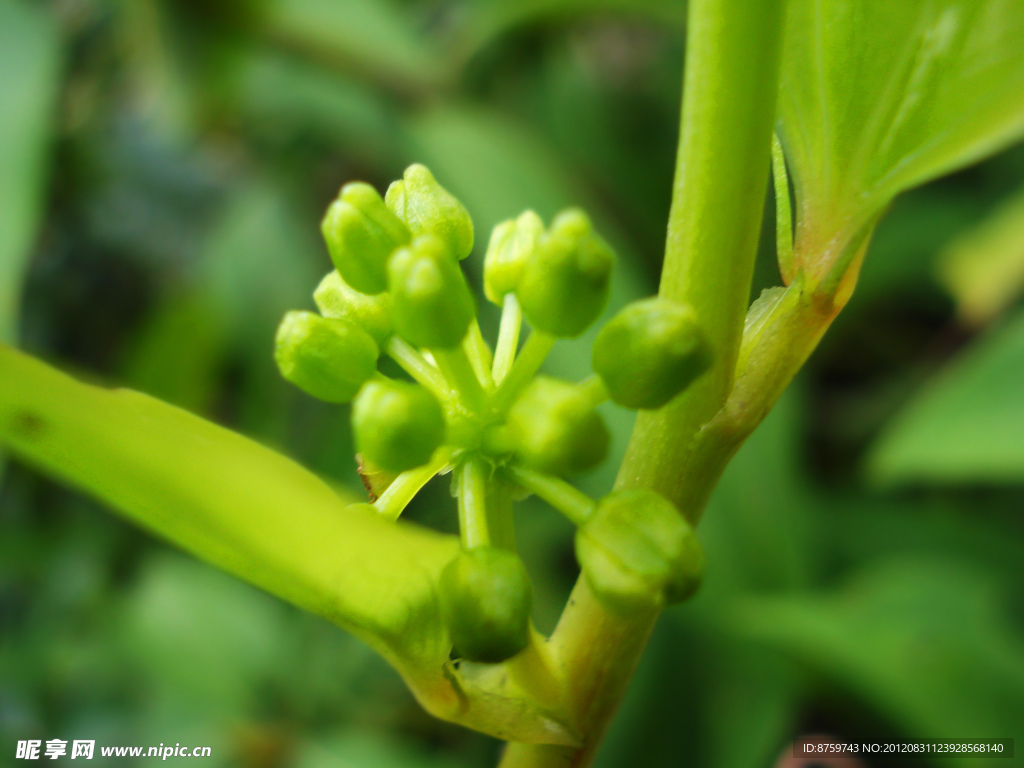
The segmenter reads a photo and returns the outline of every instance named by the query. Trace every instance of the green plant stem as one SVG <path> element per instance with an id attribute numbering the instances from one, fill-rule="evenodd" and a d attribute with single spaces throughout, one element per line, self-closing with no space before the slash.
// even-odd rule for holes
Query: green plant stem
<path id="1" fill-rule="evenodd" d="M 463 464 L 459 471 L 458 484 L 458 504 L 460 536 L 464 549 L 491 545 L 491 532 L 488 524 L 487 503 L 487 473 L 482 461 L 473 459 Z"/>
<path id="2" fill-rule="evenodd" d="M 582 525 L 591 514 L 595 506 L 594 500 L 567 482 L 557 477 L 538 472 L 519 466 L 511 466 L 508 471 L 512 479 L 524 489 L 538 496 L 563 514 L 577 526 Z"/>
<path id="3" fill-rule="evenodd" d="M 465 407 L 476 413 L 482 412 L 486 399 L 486 394 L 463 345 L 450 349 L 436 349 L 431 351 L 439 369 L 444 377 L 457 394 Z"/>
<path id="4" fill-rule="evenodd" d="M 493 399 L 494 407 L 500 412 L 504 412 L 535 376 L 544 362 L 553 347 L 556 340 L 553 336 L 533 330 L 524 345 L 522 350 L 496 392 Z"/>
<path id="5" fill-rule="evenodd" d="M 664 409 L 640 412 L 620 477 L 621 485 L 646 487 L 658 491 L 681 506 L 687 485 L 701 480 L 679 470 L 687 465 L 695 438 L 724 404 L 732 387 L 747 306 L 767 184 L 783 16 L 783 0 L 752 3 L 741 0 L 694 0 L 690 6 L 682 124 L 660 295 L 693 306 L 710 343 L 714 358 L 711 369 Z M 702 510 L 681 508 L 686 516 L 696 522 Z"/>
<path id="6" fill-rule="evenodd" d="M 724 406 L 732 388 L 748 300 L 766 182 L 783 22 L 783 0 L 691 0 L 688 15 L 688 34 L 682 126 L 660 294 L 693 306 L 710 339 L 715 358 L 713 368 L 673 403 L 656 412 L 641 412 L 616 483 L 620 486 L 656 489 L 676 502 L 695 497 L 691 486 L 713 484 L 714 479 L 683 471 L 702 427 Z M 581 748 L 510 744 L 500 768 L 582 768 L 590 766 L 657 619 L 657 612 L 625 618 L 610 613 L 594 597 L 585 579 L 579 579 L 550 643 L 566 668 L 576 728 L 585 738 Z M 699 517 L 699 509 L 680 507 L 692 519 Z"/>
<path id="7" fill-rule="evenodd" d="M 396 521 L 406 507 L 427 482 L 446 467 L 451 460 L 451 452 L 446 450 L 439 450 L 428 464 L 404 472 L 397 477 L 373 504 L 383 518 Z"/>
<path id="8" fill-rule="evenodd" d="M 477 378 L 483 386 L 485 390 L 492 391 L 495 386 L 492 374 L 493 356 L 490 348 L 482 334 L 478 320 L 474 319 L 467 335 L 463 342 L 463 346 L 469 358 Z"/>
<path id="9" fill-rule="evenodd" d="M 450 400 L 452 396 L 451 390 L 440 371 L 425 358 L 422 354 L 403 339 L 394 334 L 388 341 L 385 350 L 388 355 L 419 384 L 427 389 L 442 402 Z"/>
<path id="10" fill-rule="evenodd" d="M 505 662 L 509 676 L 513 683 L 537 701 L 554 710 L 558 710 L 564 707 L 565 695 L 565 684 L 559 673 L 551 650 L 545 638 L 531 625 L 529 643 L 523 651 Z"/>
<path id="11" fill-rule="evenodd" d="M 508 293 L 504 298 L 503 306 L 492 372 L 495 383 L 500 385 L 507 376 L 515 360 L 518 344 L 522 321 L 522 314 L 517 298 L 513 293 Z"/>

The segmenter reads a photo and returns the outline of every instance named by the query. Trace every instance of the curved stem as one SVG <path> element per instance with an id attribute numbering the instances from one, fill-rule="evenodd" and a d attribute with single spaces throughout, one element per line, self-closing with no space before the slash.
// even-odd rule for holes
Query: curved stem
<path id="1" fill-rule="evenodd" d="M 501 412 L 507 409 L 538 372 L 553 347 L 556 340 L 553 336 L 533 330 L 511 368 L 494 395 L 493 402 L 496 409 Z"/>
<path id="2" fill-rule="evenodd" d="M 463 341 L 463 347 L 469 359 L 477 378 L 486 390 L 490 391 L 494 389 L 495 385 L 492 375 L 493 356 L 492 351 L 482 334 L 478 320 L 474 319 L 467 335 Z"/>
<path id="3" fill-rule="evenodd" d="M 384 351 L 418 383 L 426 388 L 436 397 L 443 402 L 451 398 L 450 388 L 439 370 L 433 365 L 416 349 L 403 339 L 395 335 L 390 338 Z"/>
<path id="4" fill-rule="evenodd" d="M 458 504 L 460 535 L 464 549 L 491 545 L 491 535 L 488 524 L 487 505 L 487 479 L 485 467 L 480 459 L 472 459 L 461 466 L 458 479 Z"/>
<path id="5" fill-rule="evenodd" d="M 596 504 L 594 500 L 567 482 L 557 477 L 516 466 L 510 466 L 509 473 L 516 483 L 526 490 L 538 496 L 567 517 L 576 526 L 582 525 L 591 514 Z"/>
<path id="6" fill-rule="evenodd" d="M 680 506 L 687 494 L 678 468 L 688 465 L 695 438 L 725 403 L 732 388 L 749 296 L 767 185 L 785 0 L 693 0 L 690 5 L 681 132 L 660 295 L 692 306 L 712 346 L 713 367 L 665 408 L 640 412 L 627 452 L 621 484 L 655 489 Z M 682 509 L 694 521 L 700 510 Z"/>
<path id="7" fill-rule="evenodd" d="M 483 410 L 486 399 L 486 394 L 468 355 L 464 346 L 461 345 L 451 349 L 435 349 L 431 352 L 443 376 L 458 395 L 465 407 L 474 412 L 479 413 Z"/>
<path id="8" fill-rule="evenodd" d="M 493 378 L 496 384 L 501 384 L 508 374 L 514 362 L 517 350 L 522 320 L 522 315 L 517 298 L 513 293 L 508 293 L 504 298 L 498 338 L 493 365 Z"/>
<path id="9" fill-rule="evenodd" d="M 451 459 L 451 451 L 438 451 L 429 463 L 420 467 L 404 472 L 397 477 L 380 496 L 373 505 L 384 519 L 397 520 L 406 507 L 427 482 L 444 469 L 449 463 Z"/>

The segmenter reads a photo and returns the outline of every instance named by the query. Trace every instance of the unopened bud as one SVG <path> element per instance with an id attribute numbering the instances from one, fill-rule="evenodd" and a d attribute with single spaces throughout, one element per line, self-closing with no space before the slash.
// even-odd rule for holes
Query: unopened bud
<path id="1" fill-rule="evenodd" d="M 353 405 L 352 418 L 353 432 L 357 448 L 366 460 L 387 471 L 399 473 L 427 463 L 436 449 L 441 445 L 445 435 L 445 419 L 438 401 L 426 390 L 417 385 L 399 381 L 385 381 L 373 380 L 363 387 Z"/>
<path id="2" fill-rule="evenodd" d="M 569 209 L 559 214 L 554 220 L 548 233 L 541 237 L 536 251 L 526 264 L 516 290 L 524 315 L 533 327 L 557 337 L 576 337 L 595 321 L 607 303 L 615 257 L 609 246 L 594 232 L 587 216 L 578 209 Z"/>
<path id="3" fill-rule="evenodd" d="M 448 349 L 459 345 L 475 315 L 475 303 L 458 263 L 449 257 L 445 245 L 437 238 L 430 235 L 416 238 L 410 246 L 395 252 L 389 267 L 389 291 L 391 295 L 395 330 L 413 345 L 425 348 Z"/>
<path id="4" fill-rule="evenodd" d="M 406 169 L 402 180 L 393 182 L 386 192 L 385 201 L 390 210 L 406 223 L 414 237 L 433 234 L 445 243 L 451 255 L 458 260 L 464 259 L 472 250 L 474 239 L 473 224 L 468 212 L 459 200 L 441 186 L 425 166 L 415 163 Z"/>
<path id="5" fill-rule="evenodd" d="M 493 547 L 478 547 L 462 553 L 447 565 L 441 574 L 440 591 L 442 611 L 456 650 L 461 657 L 474 662 L 499 663 L 522 651 L 529 642 L 532 601 L 532 585 L 522 562 L 514 553 Z"/>
<path id="6" fill-rule="evenodd" d="M 283 377 L 313 396 L 325 401 L 338 403 L 350 401 L 363 385 L 375 372 L 379 350 L 377 345 L 367 333 L 357 326 L 342 320 L 324 318 L 314 313 L 302 311 L 287 312 L 280 325 L 276 337 L 275 359 Z"/>
<path id="7" fill-rule="evenodd" d="M 408 227 L 390 210 L 373 187 L 360 181 L 344 185 L 337 199 L 330 206 L 322 223 L 322 231 L 333 262 L 347 283 L 355 289 L 368 294 L 380 293 L 387 287 L 387 266 L 389 258 L 395 249 L 409 242 L 411 235 Z"/>
<path id="8" fill-rule="evenodd" d="M 537 376 L 512 407 L 507 422 L 515 452 L 525 464 L 541 471 L 562 475 L 582 472 L 599 464 L 607 454 L 610 441 L 610 435 L 599 413 L 594 409 L 591 398 L 577 385 L 545 376 Z"/>
<path id="9" fill-rule="evenodd" d="M 536 250 L 544 229 L 540 216 L 528 209 L 515 219 L 502 222 L 494 228 L 484 260 L 484 289 L 486 297 L 493 303 L 501 305 L 505 294 L 516 290 L 527 263 Z"/>
<path id="10" fill-rule="evenodd" d="M 324 317 L 341 319 L 358 326 L 371 335 L 382 348 L 394 331 L 391 317 L 390 296 L 386 293 L 371 295 L 360 292 L 349 286 L 335 269 L 323 278 L 313 295 L 314 299 L 320 312 Z"/>
<path id="11" fill-rule="evenodd" d="M 631 303 L 619 312 L 599 333 L 592 350 L 592 366 L 606 386 L 613 401 L 627 408 L 653 409 L 661 407 L 681 392 L 710 367 L 712 359 L 710 347 L 693 311 L 689 306 L 661 298 L 651 298 Z"/>
<path id="12" fill-rule="evenodd" d="M 584 575 L 595 594 L 609 608 L 623 614 L 640 609 L 654 609 L 666 603 L 678 602 L 692 595 L 700 584 L 704 561 L 702 549 L 690 525 L 667 499 L 653 491 L 634 490 L 614 493 L 602 500 L 576 534 L 576 554 Z"/>

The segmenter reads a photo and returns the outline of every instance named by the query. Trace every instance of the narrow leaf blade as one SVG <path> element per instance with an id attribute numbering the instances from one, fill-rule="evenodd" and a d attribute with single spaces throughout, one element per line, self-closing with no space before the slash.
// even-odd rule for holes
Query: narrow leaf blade
<path id="1" fill-rule="evenodd" d="M 869 473 L 875 481 L 886 484 L 926 483 L 933 484 L 984 483 L 1017 483 L 1024 479 L 1024 352 L 1024 313 L 1020 313 L 1006 325 L 982 338 L 925 388 L 890 425 L 873 449 L 868 462 Z"/>
<path id="2" fill-rule="evenodd" d="M 248 439 L 177 408 L 132 391 L 104 389 L 83 384 L 22 353 L 0 345 L 0 442 L 25 460 L 110 504 L 121 514 L 221 568 L 357 634 L 395 662 L 399 650 L 404 661 L 443 661 L 448 651 L 438 617 L 434 585 L 438 572 L 456 552 L 456 539 L 347 510 L 348 503 L 314 475 L 292 461 Z"/>

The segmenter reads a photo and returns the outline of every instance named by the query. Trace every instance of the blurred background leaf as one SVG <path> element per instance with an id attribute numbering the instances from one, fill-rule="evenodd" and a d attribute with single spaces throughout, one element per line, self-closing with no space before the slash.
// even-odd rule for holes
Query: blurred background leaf
<path id="1" fill-rule="evenodd" d="M 45 203 L 44 192 L 49 159 L 48 146 L 52 137 L 56 114 L 55 103 L 58 92 L 61 54 L 59 35 L 56 25 L 44 9 L 30 3 L 15 0 L 0 7 L 0 70 L 8 73 L 4 87 L 0 91 L 0 341 L 10 342 L 15 338 L 21 285 L 26 263 L 31 253 Z"/>
<path id="2" fill-rule="evenodd" d="M 932 484 L 1021 482 L 1024 472 L 1024 314 L 1018 313 L 1002 327 L 994 328 L 927 385 L 883 433 L 870 458 L 870 470 L 875 479 L 884 483 L 926 482 Z"/>

